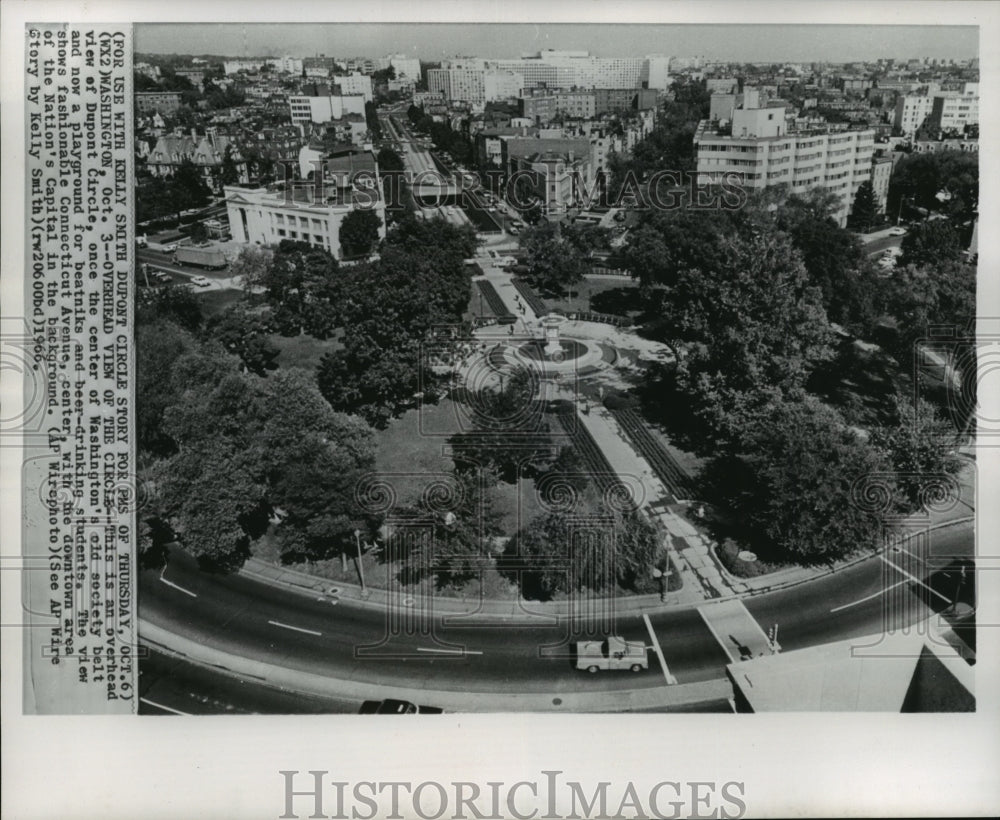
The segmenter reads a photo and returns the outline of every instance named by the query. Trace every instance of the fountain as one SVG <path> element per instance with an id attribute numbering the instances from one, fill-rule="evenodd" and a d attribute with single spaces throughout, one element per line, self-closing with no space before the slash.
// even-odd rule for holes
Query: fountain
<path id="1" fill-rule="evenodd" d="M 562 353 L 562 346 L 559 340 L 560 327 L 567 321 L 567 317 L 557 314 L 551 313 L 540 319 L 540 324 L 544 332 L 544 337 L 546 344 L 543 352 L 548 359 L 557 359 Z"/>

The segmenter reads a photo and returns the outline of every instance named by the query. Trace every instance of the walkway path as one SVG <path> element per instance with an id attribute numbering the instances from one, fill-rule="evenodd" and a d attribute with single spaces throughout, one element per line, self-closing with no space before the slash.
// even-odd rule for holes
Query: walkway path
<path id="1" fill-rule="evenodd" d="M 696 602 L 709 598 L 723 597 L 732 594 L 731 585 L 723 578 L 710 553 L 710 542 L 679 514 L 667 507 L 672 497 L 646 460 L 634 450 L 612 414 L 600 405 L 585 414 L 577 414 L 581 422 L 589 431 L 615 471 L 622 476 L 630 476 L 641 485 L 643 494 L 642 503 L 647 513 L 661 524 L 668 534 L 668 546 L 683 582 L 681 598 L 686 602 Z"/>

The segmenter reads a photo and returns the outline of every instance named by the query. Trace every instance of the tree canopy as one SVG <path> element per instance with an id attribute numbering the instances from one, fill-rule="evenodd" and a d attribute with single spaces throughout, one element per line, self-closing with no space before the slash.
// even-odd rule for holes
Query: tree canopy
<path id="1" fill-rule="evenodd" d="M 891 469 L 881 453 L 844 425 L 836 413 L 813 399 L 791 401 L 777 400 L 760 409 L 752 424 L 747 424 L 733 448 L 712 458 L 706 470 L 703 483 L 739 525 L 741 539 L 766 559 L 827 562 L 880 543 L 884 515 L 894 508 L 897 491 Z"/>
<path id="2" fill-rule="evenodd" d="M 590 268 L 586 255 L 558 223 L 543 222 L 527 229 L 520 235 L 520 245 L 527 255 L 525 263 L 528 269 L 525 278 L 535 287 L 544 292 L 559 293 L 569 286 L 581 281 Z"/>
<path id="3" fill-rule="evenodd" d="M 345 256 L 352 257 L 368 254 L 379 240 L 379 231 L 382 225 L 381 220 L 376 212 L 370 209 L 355 209 L 345 216 L 340 226 L 339 235 L 340 244 Z"/>

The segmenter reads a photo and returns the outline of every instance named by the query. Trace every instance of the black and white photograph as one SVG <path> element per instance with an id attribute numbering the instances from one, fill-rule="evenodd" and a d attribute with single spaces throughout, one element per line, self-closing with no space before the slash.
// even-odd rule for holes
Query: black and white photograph
<path id="1" fill-rule="evenodd" d="M 0 427 L 4 507 L 4 721 L 52 732 L 87 715 L 135 738 L 160 738 L 173 767 L 190 765 L 203 789 L 212 749 L 233 748 L 214 797 L 234 801 L 201 814 L 182 789 L 142 812 L 103 796 L 66 814 L 66 795 L 17 796 L 15 817 L 217 816 L 398 818 L 843 816 L 996 812 L 995 742 L 976 755 L 996 712 L 997 558 L 992 554 L 997 444 L 994 200 L 979 188 L 995 154 L 996 4 L 823 4 L 752 3 L 574 9 L 562 3 L 488 11 L 463 2 L 362 9 L 313 2 L 300 10 L 218 3 L 145 14 L 138 5 L 25 4 L 5 16 L 3 412 Z M 873 770 L 852 798 L 850 767 L 882 759 L 888 784 L 923 776 L 951 754 L 969 755 L 959 795 L 876 788 Z M 814 760 L 824 787 L 813 794 L 796 779 Z M 4 745 L 8 784 L 29 767 Z M 574 771 L 556 749 L 606 766 Z M 354 767 L 387 752 L 386 771 Z M 781 798 L 783 760 L 794 788 Z M 490 772 L 490 740 L 504 766 Z"/>
<path id="2" fill-rule="evenodd" d="M 291 712 L 974 711 L 976 608 L 974 529 L 976 501 L 974 335 L 979 183 L 979 49 L 975 28 L 883 30 L 875 48 L 859 28 L 839 27 L 813 61 L 792 60 L 790 28 L 765 25 L 740 52 L 689 38 L 694 53 L 646 53 L 671 38 L 668 27 L 549 26 L 537 52 L 530 26 L 138 26 L 134 46 L 137 472 L 145 501 L 137 522 L 141 713 Z M 731 28 L 703 32 L 724 43 Z"/>

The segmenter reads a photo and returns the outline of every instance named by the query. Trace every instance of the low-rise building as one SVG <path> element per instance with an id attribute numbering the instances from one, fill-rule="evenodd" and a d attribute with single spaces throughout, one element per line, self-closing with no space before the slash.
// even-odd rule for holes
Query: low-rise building
<path id="1" fill-rule="evenodd" d="M 314 179 L 297 183 L 280 184 L 252 189 L 233 186 L 225 186 L 227 212 L 232 238 L 238 242 L 260 245 L 275 245 L 284 239 L 302 241 L 327 250 L 337 258 L 343 258 L 339 234 L 344 218 L 357 209 L 372 209 L 380 218 L 379 237 L 385 236 L 385 207 L 381 192 L 377 163 L 372 153 L 367 151 L 352 151 L 322 159 L 324 171 L 321 185 Z"/>
<path id="2" fill-rule="evenodd" d="M 146 157 L 146 167 L 154 175 L 166 177 L 173 176 L 179 166 L 187 160 L 200 170 L 207 185 L 214 190 L 220 190 L 220 177 L 227 150 L 234 164 L 239 181 L 245 184 L 249 181 L 246 162 L 237 144 L 230 137 L 218 134 L 215 129 L 209 129 L 205 136 L 199 136 L 193 130 L 191 134 L 173 134 L 161 136 Z"/>
<path id="3" fill-rule="evenodd" d="M 171 114 L 181 106 L 180 93 L 170 91 L 146 91 L 135 93 L 135 110 L 138 115 L 149 115 L 154 113 Z"/>

